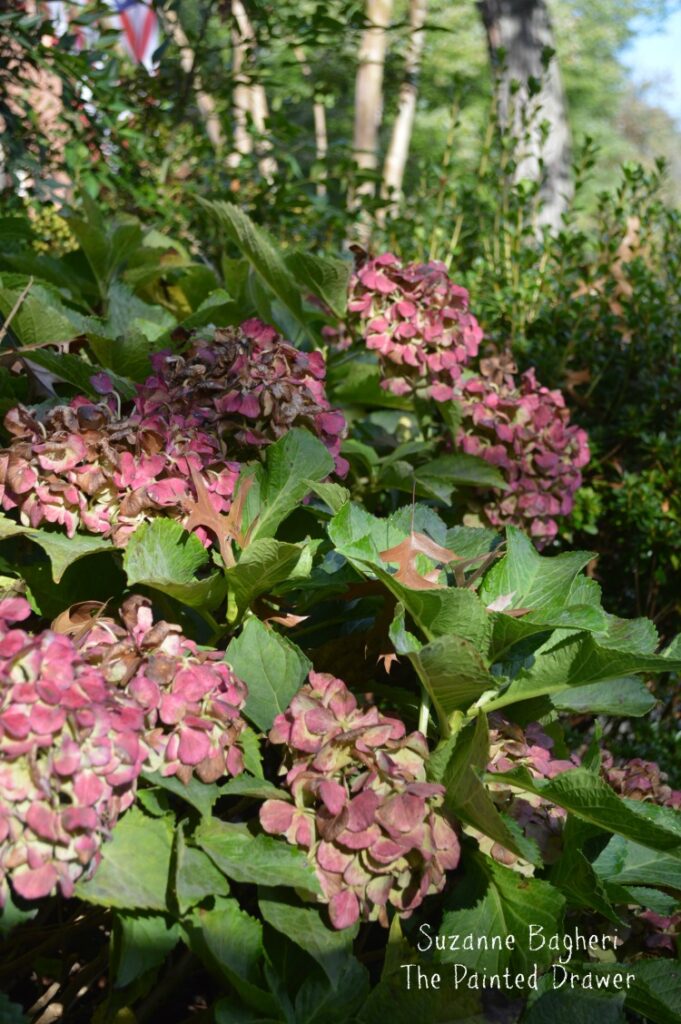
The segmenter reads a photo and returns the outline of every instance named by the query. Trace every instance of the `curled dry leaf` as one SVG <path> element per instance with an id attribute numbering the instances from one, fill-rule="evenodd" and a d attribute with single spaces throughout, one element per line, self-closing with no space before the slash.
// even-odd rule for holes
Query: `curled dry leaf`
<path id="1" fill-rule="evenodd" d="M 413 589 L 433 589 L 441 587 L 438 581 L 439 571 L 435 570 L 421 575 L 416 566 L 416 559 L 419 554 L 423 554 L 437 563 L 444 565 L 460 560 L 460 556 L 451 550 L 439 545 L 426 535 L 412 530 L 409 536 L 398 545 L 380 552 L 381 559 L 386 563 L 398 563 L 398 570 L 393 578 Z"/>

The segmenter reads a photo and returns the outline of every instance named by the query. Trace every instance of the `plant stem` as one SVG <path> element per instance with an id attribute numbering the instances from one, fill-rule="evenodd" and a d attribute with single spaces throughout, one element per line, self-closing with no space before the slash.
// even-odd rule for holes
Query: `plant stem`
<path id="1" fill-rule="evenodd" d="M 431 702 L 430 697 L 423 686 L 421 689 L 421 699 L 419 709 L 418 729 L 423 735 L 427 737 Z"/>

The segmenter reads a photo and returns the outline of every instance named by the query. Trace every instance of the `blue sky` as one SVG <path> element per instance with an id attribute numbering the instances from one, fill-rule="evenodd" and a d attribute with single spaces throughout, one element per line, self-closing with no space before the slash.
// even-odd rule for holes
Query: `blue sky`
<path id="1" fill-rule="evenodd" d="M 622 54 L 625 65 L 629 68 L 632 79 L 638 83 L 650 83 L 647 95 L 649 101 L 663 107 L 681 123 L 681 9 L 677 11 L 662 22 L 639 21 L 637 25 L 637 33 L 633 41 Z"/>

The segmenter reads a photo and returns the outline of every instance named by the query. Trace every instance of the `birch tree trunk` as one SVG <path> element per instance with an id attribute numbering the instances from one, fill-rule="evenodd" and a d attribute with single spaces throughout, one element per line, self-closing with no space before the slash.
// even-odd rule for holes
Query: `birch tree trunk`
<path id="1" fill-rule="evenodd" d="M 405 169 L 409 153 L 415 115 L 418 90 L 418 81 L 425 38 L 424 28 L 427 10 L 427 0 L 410 0 L 409 16 L 410 20 L 410 33 L 405 62 L 405 75 L 400 90 L 398 108 L 383 169 L 383 195 L 393 200 L 390 209 L 395 213 L 401 195 Z"/>
<path id="2" fill-rule="evenodd" d="M 243 80 L 245 59 L 245 46 L 238 31 L 233 28 L 231 32 L 232 52 L 232 77 L 233 81 L 232 98 L 233 140 L 233 149 L 227 159 L 227 165 L 231 168 L 236 168 L 241 161 L 242 157 L 251 153 L 253 148 L 252 138 L 248 130 L 248 117 L 250 109 L 250 100 L 249 89 Z"/>
<path id="3" fill-rule="evenodd" d="M 366 0 L 366 18 L 369 24 L 362 33 L 359 50 L 355 92 L 355 110 L 353 148 L 355 164 L 359 170 L 375 170 L 378 165 L 378 135 L 383 111 L 383 80 L 388 28 L 392 11 L 392 0 Z M 367 181 L 358 186 L 351 200 L 351 205 L 356 205 L 356 197 L 375 195 L 375 182 Z"/>
<path id="4" fill-rule="evenodd" d="M 327 191 L 325 181 L 326 171 L 323 167 L 328 151 L 328 136 L 326 118 L 326 110 L 324 104 L 315 99 L 313 103 L 313 113 L 315 140 L 315 149 L 316 161 L 322 168 L 322 180 L 318 180 L 316 184 L 316 191 L 318 196 L 325 196 Z M 311 81 L 312 73 L 306 58 L 305 52 L 301 46 L 297 46 L 294 51 L 304 76 Z"/>
<path id="5" fill-rule="evenodd" d="M 523 107 L 532 121 L 517 170 L 517 177 L 536 180 L 541 172 L 539 160 L 543 160 L 543 181 L 540 193 L 543 205 L 538 218 L 539 223 L 557 229 L 572 194 L 570 137 L 565 97 L 558 67 L 554 57 L 544 68 L 544 54 L 554 49 L 553 31 L 545 0 L 479 0 L 478 5 L 486 32 L 492 66 L 500 71 L 499 106 L 501 117 L 516 130 L 520 130 Z M 541 88 L 536 96 L 530 97 L 528 87 L 530 77 L 541 81 Z M 541 122 L 548 122 L 550 134 L 542 146 Z M 511 84 L 514 80 L 520 83 L 519 91 L 511 97 Z M 504 51 L 503 67 L 500 58 L 500 48 Z"/>
<path id="6" fill-rule="evenodd" d="M 272 181 L 277 169 L 276 161 L 271 154 L 272 146 L 267 137 L 268 106 L 264 87 L 248 73 L 248 66 L 253 63 L 256 40 L 255 32 L 241 0 L 232 0 L 231 7 L 236 26 L 232 34 L 235 88 L 233 93 L 235 152 L 229 159 L 230 166 L 236 166 L 242 154 L 253 152 L 253 142 L 247 130 L 247 122 L 249 114 L 255 130 L 259 137 L 254 149 L 259 156 L 258 165 L 261 173 L 267 181 Z"/>
<path id="7" fill-rule="evenodd" d="M 169 9 L 164 11 L 164 20 L 169 34 L 179 49 L 181 66 L 185 74 L 192 76 L 197 107 L 205 125 L 207 135 L 211 143 L 216 150 L 220 150 L 225 142 L 219 117 L 213 97 L 204 91 L 200 77 L 195 72 L 195 55 L 190 46 L 186 35 L 175 12 Z"/>

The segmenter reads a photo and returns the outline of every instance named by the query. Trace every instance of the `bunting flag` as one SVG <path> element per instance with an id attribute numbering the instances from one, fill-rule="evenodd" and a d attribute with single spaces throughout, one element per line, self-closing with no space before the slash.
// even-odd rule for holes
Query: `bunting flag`
<path id="1" fill-rule="evenodd" d="M 142 64 L 150 73 L 154 68 L 153 55 L 158 48 L 160 41 L 160 36 L 158 18 L 155 11 L 150 5 L 132 0 L 114 0 L 113 6 L 119 16 L 124 47 L 134 61 Z"/>
<path id="2" fill-rule="evenodd" d="M 138 0 L 105 0 L 112 11 L 111 21 L 114 28 L 120 29 L 123 48 L 132 60 L 143 65 L 150 74 L 157 68 L 152 57 L 160 44 L 159 19 L 150 2 L 138 2 Z M 77 8 L 86 4 L 88 0 L 49 0 L 41 5 L 52 23 L 55 38 L 59 38 L 68 33 L 75 37 L 75 46 L 77 50 L 85 49 L 96 37 L 97 33 L 94 27 L 84 28 L 73 21 Z"/>

